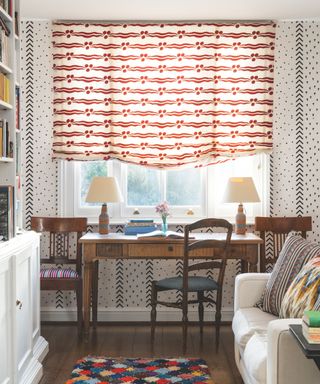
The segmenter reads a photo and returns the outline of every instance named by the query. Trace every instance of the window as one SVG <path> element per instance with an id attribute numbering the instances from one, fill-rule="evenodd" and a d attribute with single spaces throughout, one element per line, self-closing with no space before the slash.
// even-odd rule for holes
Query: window
<path id="1" fill-rule="evenodd" d="M 265 209 L 267 198 L 267 155 L 258 155 L 257 156 L 245 157 L 206 168 L 196 168 L 164 171 L 111 161 L 81 162 L 69 162 L 61 164 L 61 175 L 62 185 L 60 197 L 61 213 L 65 215 L 86 216 L 96 222 L 100 209 L 100 204 L 89 204 L 85 202 L 86 194 L 93 176 L 103 176 L 112 175 L 116 177 L 119 182 L 124 199 L 122 204 L 109 204 L 108 210 L 113 222 L 122 222 L 131 217 L 157 217 L 154 208 L 160 201 L 167 200 L 172 212 L 171 221 L 182 221 L 195 220 L 202 217 L 223 217 L 233 221 L 237 208 L 237 204 L 222 204 L 222 199 L 227 179 L 232 176 L 253 176 L 261 200 L 265 204 L 245 204 L 248 220 L 259 214 L 266 214 Z M 133 213 L 139 211 L 139 216 Z"/>

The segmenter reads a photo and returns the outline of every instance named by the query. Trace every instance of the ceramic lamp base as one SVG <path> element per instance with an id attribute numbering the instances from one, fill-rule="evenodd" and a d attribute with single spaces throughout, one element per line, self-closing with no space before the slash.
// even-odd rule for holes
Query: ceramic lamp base
<path id="1" fill-rule="evenodd" d="M 100 216 L 99 214 L 99 234 L 108 234 L 109 232 L 109 216 L 107 212 L 107 206 L 106 204 L 102 204 Z"/>
<path id="2" fill-rule="evenodd" d="M 236 217 L 235 224 L 236 234 L 242 235 L 246 234 L 246 216 L 244 212 L 243 211 L 243 205 L 240 203 L 238 207 L 238 211 Z"/>

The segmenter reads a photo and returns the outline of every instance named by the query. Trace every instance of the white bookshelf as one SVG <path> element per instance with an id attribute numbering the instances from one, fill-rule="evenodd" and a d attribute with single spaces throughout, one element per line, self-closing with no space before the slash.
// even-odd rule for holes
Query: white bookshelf
<path id="1" fill-rule="evenodd" d="M 9 80 L 9 100 L 5 101 L 1 98 L 1 90 L 0 93 L 0 120 L 4 120 L 8 121 L 9 140 L 11 143 L 12 154 L 6 154 L 5 157 L 1 150 L 0 163 L 0 186 L 7 185 L 14 186 L 15 208 L 15 225 L 16 229 L 22 227 L 22 203 L 21 188 L 18 188 L 18 179 L 21 187 L 21 167 L 20 162 L 16 160 L 21 158 L 21 138 L 20 131 L 15 128 L 21 124 L 17 124 L 16 97 L 16 87 L 19 87 L 20 81 L 19 75 L 20 71 L 20 40 L 16 30 L 16 24 L 15 15 L 17 11 L 19 16 L 18 31 L 20 34 L 20 0 L 11 0 L 11 11 L 7 11 L 0 7 L 0 17 L 7 27 L 10 32 L 8 39 L 8 58 L 4 64 L 0 59 L 0 72 L 4 74 Z"/>

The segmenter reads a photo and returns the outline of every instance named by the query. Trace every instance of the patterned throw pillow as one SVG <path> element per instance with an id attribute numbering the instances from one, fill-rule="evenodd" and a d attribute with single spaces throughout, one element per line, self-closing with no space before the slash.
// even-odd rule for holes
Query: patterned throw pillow
<path id="1" fill-rule="evenodd" d="M 263 295 L 262 304 L 258 303 L 257 304 L 263 311 L 271 313 L 279 317 L 280 310 L 282 301 L 285 294 L 293 280 L 300 271 L 301 269 L 308 261 L 316 256 L 320 255 L 320 245 L 308 241 L 300 236 L 289 234 L 285 242 L 269 279 Z"/>
<path id="2" fill-rule="evenodd" d="M 317 256 L 309 261 L 302 269 L 295 278 L 291 284 L 284 297 L 281 305 L 280 314 L 280 318 L 302 318 L 304 310 L 313 310 L 320 311 L 320 297 L 319 293 L 320 285 L 320 256 Z"/>

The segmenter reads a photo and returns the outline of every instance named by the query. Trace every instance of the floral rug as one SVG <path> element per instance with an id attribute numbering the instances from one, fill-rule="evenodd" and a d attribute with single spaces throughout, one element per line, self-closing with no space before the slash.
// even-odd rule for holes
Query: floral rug
<path id="1" fill-rule="evenodd" d="M 64 384 L 76 383 L 80 384 L 84 383 L 93 384 L 99 383 L 104 384 L 132 383 L 137 384 L 167 384 L 172 383 L 195 384 L 214 384 L 212 380 L 207 366 L 205 360 L 194 358 L 160 359 L 132 358 L 125 358 L 117 359 L 95 356 L 88 356 L 78 361 L 72 372 L 72 378 Z"/>

